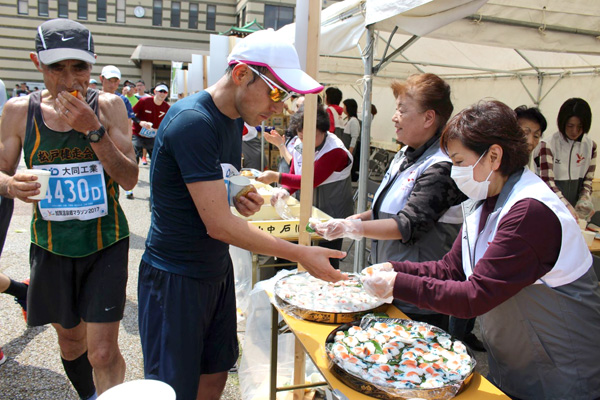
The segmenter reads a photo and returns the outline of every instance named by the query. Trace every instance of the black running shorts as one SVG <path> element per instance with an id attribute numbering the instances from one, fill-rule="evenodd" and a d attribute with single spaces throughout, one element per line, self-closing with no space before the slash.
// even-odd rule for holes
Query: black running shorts
<path id="1" fill-rule="evenodd" d="M 75 258 L 56 255 L 32 243 L 30 250 L 31 278 L 28 294 L 28 325 L 39 326 L 56 322 L 66 329 L 74 328 L 81 322 L 103 323 L 120 321 L 123 317 L 126 295 L 126 287 L 128 276 L 128 260 L 129 238 L 127 237 L 100 251 L 84 257 Z"/>

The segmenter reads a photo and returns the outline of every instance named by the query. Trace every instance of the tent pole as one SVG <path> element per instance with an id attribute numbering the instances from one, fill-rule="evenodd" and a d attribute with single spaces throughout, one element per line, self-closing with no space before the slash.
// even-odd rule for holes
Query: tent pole
<path id="1" fill-rule="evenodd" d="M 374 54 L 374 28 L 372 24 L 367 27 L 367 34 L 366 38 L 367 44 L 366 49 L 367 55 L 363 58 L 364 68 L 364 72 L 363 85 L 364 89 L 362 115 L 360 158 L 359 172 L 357 214 L 366 211 L 366 202 L 367 194 L 366 190 L 368 175 L 368 167 L 370 144 L 370 133 L 372 116 L 371 113 L 372 79 Z M 366 241 L 363 237 L 357 244 L 355 248 L 354 267 L 354 272 L 357 273 L 365 266 L 365 249 Z"/>

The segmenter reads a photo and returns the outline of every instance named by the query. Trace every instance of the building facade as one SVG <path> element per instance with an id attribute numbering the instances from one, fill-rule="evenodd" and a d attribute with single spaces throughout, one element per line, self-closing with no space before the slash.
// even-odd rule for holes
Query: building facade
<path id="1" fill-rule="evenodd" d="M 186 1 L 148 0 L 79 0 L 75 1 L 59 0 L 0 0 L 0 76 L 9 92 L 17 83 L 28 82 L 30 89 L 43 84 L 41 75 L 35 68 L 29 57 L 34 48 L 34 43 L 37 27 L 46 20 L 56 18 L 67 18 L 80 22 L 90 29 L 94 37 L 97 62 L 92 69 L 92 77 L 97 79 L 103 66 L 116 65 L 122 72 L 122 81 L 144 79 L 148 88 L 160 81 L 170 82 L 171 61 L 190 63 L 192 54 L 208 55 L 210 35 L 226 31 L 233 26 L 242 26 L 254 20 L 266 28 L 277 28 L 294 21 L 296 0 L 208 0 Z"/>

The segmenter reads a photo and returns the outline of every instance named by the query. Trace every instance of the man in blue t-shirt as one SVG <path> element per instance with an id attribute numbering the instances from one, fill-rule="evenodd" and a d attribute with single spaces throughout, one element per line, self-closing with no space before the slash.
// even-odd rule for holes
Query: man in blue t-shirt
<path id="1" fill-rule="evenodd" d="M 323 87 L 302 71 L 294 47 L 283 40 L 271 29 L 251 34 L 237 44 L 228 58 L 229 66 L 225 75 L 216 83 L 204 91 L 180 100 L 169 109 L 157 133 L 151 167 L 151 195 L 152 221 L 140 267 L 138 289 L 140 334 L 144 358 L 145 377 L 166 382 L 176 390 L 177 400 L 218 399 L 225 385 L 228 371 L 238 359 L 233 268 L 229 253 L 229 244 L 246 249 L 258 254 L 270 255 L 300 262 L 311 274 L 329 281 L 344 279 L 344 275 L 331 267 L 328 258 L 342 258 L 343 252 L 317 247 L 299 246 L 269 235 L 230 213 L 224 177 L 241 169 L 242 122 L 257 126 L 273 114 L 282 112 L 283 102 L 292 91 L 300 93 L 319 93 Z M 256 193 L 249 193 L 233 203 L 240 214 L 248 217 L 258 211 L 263 203 L 262 197 Z"/>

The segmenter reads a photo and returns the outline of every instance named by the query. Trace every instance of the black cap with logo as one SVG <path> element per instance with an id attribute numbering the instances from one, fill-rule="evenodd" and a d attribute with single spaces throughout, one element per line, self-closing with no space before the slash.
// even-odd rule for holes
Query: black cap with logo
<path id="1" fill-rule="evenodd" d="M 62 18 L 47 21 L 38 27 L 38 31 L 36 37 L 36 50 L 39 60 L 44 64 L 49 65 L 60 61 L 74 59 L 84 61 L 93 64 L 96 62 L 94 51 L 94 45 L 91 33 L 85 26 L 77 22 Z"/>

